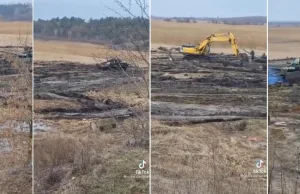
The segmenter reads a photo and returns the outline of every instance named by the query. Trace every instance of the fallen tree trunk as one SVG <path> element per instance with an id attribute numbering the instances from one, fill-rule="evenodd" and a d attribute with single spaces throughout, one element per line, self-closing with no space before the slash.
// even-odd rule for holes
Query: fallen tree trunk
<path id="1" fill-rule="evenodd" d="M 162 121 L 164 121 L 170 124 L 174 123 L 183 124 L 197 124 L 202 123 L 219 122 L 236 121 L 240 120 L 255 119 L 262 119 L 260 118 L 247 117 L 239 116 L 187 116 L 171 116 L 159 115 L 161 116 L 156 115 L 152 115 L 152 119 Z"/>

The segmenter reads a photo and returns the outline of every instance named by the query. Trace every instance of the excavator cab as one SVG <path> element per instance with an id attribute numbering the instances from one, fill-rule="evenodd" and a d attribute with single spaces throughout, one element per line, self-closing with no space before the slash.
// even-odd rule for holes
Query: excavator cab
<path id="1" fill-rule="evenodd" d="M 209 54 L 210 52 L 211 44 L 210 43 L 208 44 L 207 45 L 203 50 L 204 55 L 205 54 Z"/>
<path id="2" fill-rule="evenodd" d="M 196 46 L 192 44 L 184 44 L 186 45 L 182 45 L 180 49 L 180 53 L 186 52 L 183 50 L 190 49 L 188 48 L 194 49 Z"/>

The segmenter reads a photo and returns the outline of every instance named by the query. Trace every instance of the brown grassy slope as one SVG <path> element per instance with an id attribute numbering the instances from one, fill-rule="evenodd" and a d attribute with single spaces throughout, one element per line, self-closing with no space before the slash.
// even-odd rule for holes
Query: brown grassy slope
<path id="1" fill-rule="evenodd" d="M 298 57 L 300 56 L 299 52 L 300 46 L 299 41 L 300 43 L 300 27 L 269 27 L 269 56 L 270 59 L 278 58 L 293 57 Z"/>
<path id="2" fill-rule="evenodd" d="M 233 25 L 216 24 L 204 23 L 185 23 L 169 22 L 157 20 L 152 20 L 151 25 L 152 43 L 156 43 L 181 46 L 179 45 L 190 43 L 196 44 L 208 37 L 209 35 L 217 33 L 223 33 L 232 32 L 236 36 L 238 45 L 242 47 L 258 49 L 266 49 L 266 37 L 267 39 L 266 30 L 266 26 L 242 25 L 235 26 Z M 229 45 L 223 44 L 226 48 Z"/>

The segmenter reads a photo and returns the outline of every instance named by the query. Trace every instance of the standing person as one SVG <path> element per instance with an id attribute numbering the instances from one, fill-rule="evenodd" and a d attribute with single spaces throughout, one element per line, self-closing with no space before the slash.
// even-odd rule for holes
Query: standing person
<path id="1" fill-rule="evenodd" d="M 251 59 L 254 60 L 255 53 L 253 49 L 250 54 L 251 54 Z"/>

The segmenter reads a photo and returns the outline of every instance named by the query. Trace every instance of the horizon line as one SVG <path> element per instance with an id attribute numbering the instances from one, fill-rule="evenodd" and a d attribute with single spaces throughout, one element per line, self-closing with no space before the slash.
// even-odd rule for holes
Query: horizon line
<path id="1" fill-rule="evenodd" d="M 203 16 L 199 17 L 201 16 L 194 17 L 196 16 L 159 16 L 153 15 L 150 17 L 154 17 L 169 18 L 234 18 L 249 17 L 268 17 L 266 16 L 260 15 L 256 15 L 240 16 L 233 16 L 223 17 L 213 16 L 215 17 L 211 16 L 205 16 L 205 17 Z"/>

